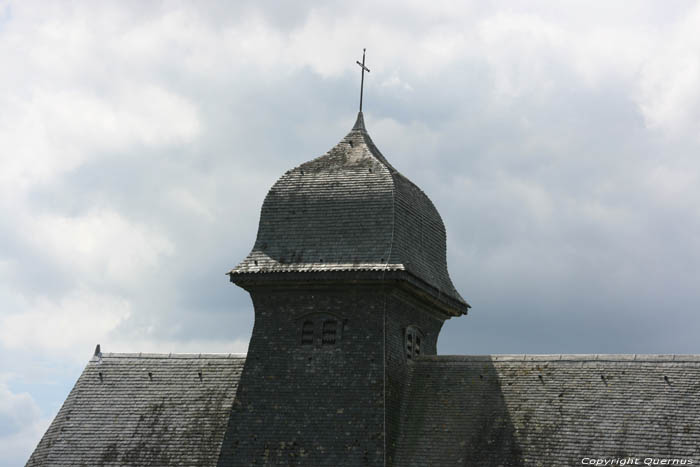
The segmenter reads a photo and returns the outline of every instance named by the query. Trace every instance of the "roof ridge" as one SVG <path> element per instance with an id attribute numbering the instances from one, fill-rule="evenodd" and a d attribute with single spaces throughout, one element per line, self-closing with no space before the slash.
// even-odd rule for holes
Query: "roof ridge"
<path id="1" fill-rule="evenodd" d="M 487 354 L 483 355 L 423 355 L 415 361 L 433 362 L 488 361 L 502 362 L 515 361 L 529 361 L 533 362 L 542 361 L 560 361 L 564 362 L 569 361 L 575 362 L 586 361 L 633 361 L 642 362 L 646 361 L 651 362 L 700 362 L 700 354 Z"/>
<path id="2" fill-rule="evenodd" d="M 247 354 L 245 353 L 151 353 L 141 352 L 135 353 L 111 352 L 102 353 L 102 359 L 111 358 L 127 358 L 158 359 L 218 359 L 241 358 L 245 358 Z"/>
<path id="3" fill-rule="evenodd" d="M 366 133 L 366 130 L 362 111 L 359 111 L 354 125 L 351 130 L 365 131 Z"/>
<path id="4" fill-rule="evenodd" d="M 385 264 L 381 271 L 386 272 L 387 266 L 391 264 L 395 264 L 399 265 L 400 269 L 405 269 L 404 258 L 397 258 L 399 261 L 392 261 L 391 257 L 395 250 L 395 246 L 396 238 L 395 234 L 396 224 L 396 194 L 397 186 L 396 175 L 401 175 L 389 162 L 374 143 L 365 126 L 364 119 L 362 112 L 360 111 L 351 133 L 356 131 L 360 132 L 363 141 L 372 156 L 388 169 L 391 182 L 392 210 L 391 219 L 391 235 L 389 243 L 388 250 L 385 254 Z"/>
<path id="5" fill-rule="evenodd" d="M 363 125 L 363 129 L 357 130 L 353 127 L 350 133 L 358 132 L 361 136 L 371 155 L 381 162 L 389 171 L 393 179 L 394 174 L 398 172 L 391 164 L 376 146 L 368 132 Z"/>

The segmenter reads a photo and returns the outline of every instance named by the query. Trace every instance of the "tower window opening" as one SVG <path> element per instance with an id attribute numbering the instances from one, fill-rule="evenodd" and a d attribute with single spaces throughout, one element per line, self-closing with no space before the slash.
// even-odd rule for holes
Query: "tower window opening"
<path id="1" fill-rule="evenodd" d="M 330 313 L 322 313 L 315 312 L 299 318 L 297 326 L 297 341 L 301 344 L 300 346 L 308 350 L 314 350 L 321 349 L 332 350 L 341 342 L 343 335 L 343 330 L 346 320 L 338 317 Z"/>
<path id="2" fill-rule="evenodd" d="M 313 345 L 314 335 L 314 325 L 312 321 L 308 320 L 304 322 L 302 328 L 301 345 Z"/>
<path id="3" fill-rule="evenodd" d="M 405 344 L 406 360 L 413 360 L 423 352 L 421 347 L 424 339 L 423 333 L 415 326 L 408 326 L 405 331 Z"/>
<path id="4" fill-rule="evenodd" d="M 322 345 L 335 345 L 336 341 L 337 321 L 333 320 L 327 320 L 323 322 L 322 339 Z"/>

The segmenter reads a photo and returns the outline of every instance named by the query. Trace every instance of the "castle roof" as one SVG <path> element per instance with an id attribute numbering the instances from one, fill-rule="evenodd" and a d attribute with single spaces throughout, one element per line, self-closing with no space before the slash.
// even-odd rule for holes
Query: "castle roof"
<path id="1" fill-rule="evenodd" d="M 423 191 L 394 168 L 374 145 L 365 127 L 361 111 L 352 130 L 330 151 L 285 173 L 269 191 L 262 207 L 256 242 L 250 254 L 229 273 L 234 283 L 242 275 L 266 273 L 361 272 L 379 272 L 405 276 L 450 303 L 451 314 L 464 314 L 469 306 L 455 289 L 447 270 L 445 228 L 437 209 Z"/>
<path id="2" fill-rule="evenodd" d="M 698 460 L 700 438 L 698 384 L 700 376 L 700 355 L 487 355 L 483 356 L 424 356 L 409 365 L 408 387 L 401 411 L 401 426 L 393 464 L 404 466 L 422 466 L 429 457 L 431 465 L 582 465 L 584 458 L 607 459 L 638 457 L 640 466 L 644 458 L 670 458 Z"/>
<path id="3" fill-rule="evenodd" d="M 228 354 L 129 354 L 107 353 L 91 359 L 29 460 L 26 466 L 115 466 L 128 465 L 151 466 L 179 465 L 188 466 L 216 466 L 246 355 Z"/>
<path id="4" fill-rule="evenodd" d="M 326 154 L 289 171 L 271 188 L 263 204 L 256 242 L 250 254 L 230 273 L 232 282 L 251 287 L 267 282 L 274 288 L 253 291 L 256 319 L 248 356 L 229 354 L 101 354 L 100 345 L 26 465 L 31 466 L 222 466 L 251 464 L 424 466 L 428 465 L 532 466 L 591 464 L 600 461 L 623 465 L 619 458 L 650 458 L 667 466 L 694 463 L 700 458 L 700 397 L 700 355 L 527 355 L 435 356 L 437 336 L 446 316 L 464 314 L 469 307 L 452 285 L 446 266 L 445 228 L 435 207 L 422 191 L 392 167 L 369 138 L 361 111 L 351 132 Z M 349 310 L 358 314 L 354 319 L 330 318 L 326 314 Z M 372 282 L 372 293 L 362 294 L 356 284 Z M 277 289 L 277 281 L 295 286 Z"/>
<path id="5" fill-rule="evenodd" d="M 444 465 L 579 465 L 584 457 L 598 458 L 639 457 L 698 459 L 700 435 L 698 385 L 700 378 L 700 355 L 487 355 L 483 356 L 423 356 L 408 364 L 407 386 L 399 416 L 400 428 L 392 454 L 394 466 Z M 246 357 L 241 355 L 153 354 L 106 354 L 90 361 L 30 459 L 27 466 L 111 466 L 124 465 L 157 466 L 167 465 L 218 466 L 229 421 Z M 286 453 L 283 446 L 269 446 L 269 458 L 276 459 Z"/>

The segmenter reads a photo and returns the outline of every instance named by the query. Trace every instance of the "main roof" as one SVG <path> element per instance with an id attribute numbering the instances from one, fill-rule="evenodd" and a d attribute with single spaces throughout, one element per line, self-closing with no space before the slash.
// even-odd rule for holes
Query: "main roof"
<path id="1" fill-rule="evenodd" d="M 533 466 L 548 465 L 581 465 L 583 458 L 613 458 L 638 457 L 671 458 L 700 460 L 700 355 L 502 355 L 498 356 L 442 356 L 422 357 L 410 366 L 408 385 L 400 415 L 401 425 L 393 465 L 422 466 L 429 457 L 433 465 Z"/>
<path id="2" fill-rule="evenodd" d="M 230 272 L 233 281 L 237 276 L 251 273 L 360 271 L 405 272 L 455 303 L 462 314 L 469 307 L 452 284 L 447 268 L 445 227 L 437 210 L 423 191 L 396 170 L 377 149 L 365 128 L 363 116 L 360 112 L 354 127 L 339 143 L 324 155 L 301 165 L 285 173 L 270 190 L 263 204 L 256 242 L 250 254 Z"/>
<path id="3" fill-rule="evenodd" d="M 89 466 L 93 467 L 134 465 L 145 466 L 216 466 L 245 357 L 240 355 L 154 354 L 107 354 L 88 364 L 28 462 L 26 466 Z"/>
<path id="4" fill-rule="evenodd" d="M 392 465 L 409 466 L 438 465 L 529 466 L 552 465 L 580 465 L 583 458 L 654 457 L 700 460 L 700 355 L 489 355 L 485 356 L 426 356 L 409 363 L 406 387 L 400 412 L 398 437 L 389 454 Z M 28 462 L 27 466 L 160 466 L 164 465 L 217 466 L 229 423 L 245 360 L 245 355 L 107 354 L 89 363 Z"/>

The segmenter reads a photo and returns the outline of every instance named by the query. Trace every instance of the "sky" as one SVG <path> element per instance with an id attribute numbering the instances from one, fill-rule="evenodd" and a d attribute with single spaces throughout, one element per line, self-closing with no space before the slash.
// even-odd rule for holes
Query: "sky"
<path id="1" fill-rule="evenodd" d="M 456 287 L 473 307 L 468 316 L 446 322 L 437 347 L 442 354 L 538 353 L 700 353 L 700 182 L 700 4 L 695 2 L 615 1 L 486 2 L 412 1 L 67 2 L 0 0 L 0 467 L 23 465 L 99 343 L 105 352 L 245 352 L 254 320 L 249 294 L 230 283 L 224 274 L 244 258 L 254 244 L 260 207 L 269 187 L 286 171 L 329 150 L 351 129 L 357 112 L 362 48 L 367 48 L 363 115 L 370 135 L 391 164 L 424 190 L 438 208 L 447 227 L 449 272 Z"/>

